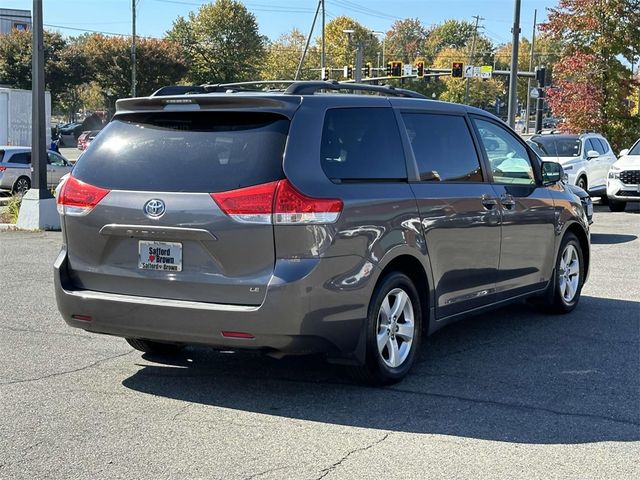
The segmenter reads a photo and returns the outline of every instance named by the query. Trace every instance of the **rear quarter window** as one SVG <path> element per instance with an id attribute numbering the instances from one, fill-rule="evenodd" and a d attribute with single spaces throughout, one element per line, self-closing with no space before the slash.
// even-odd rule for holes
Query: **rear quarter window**
<path id="1" fill-rule="evenodd" d="M 323 170 L 329 179 L 335 182 L 366 181 L 401 181 L 407 178 L 406 164 L 397 122 L 392 108 L 337 108 L 327 110 L 325 117 L 321 143 L 321 162 Z"/>
<path id="2" fill-rule="evenodd" d="M 129 114 L 116 117 L 93 141 L 74 167 L 74 176 L 87 183 L 109 189 L 174 192 L 199 192 L 214 193 L 269 182 L 283 178 L 282 163 L 290 120 L 277 114 L 256 112 L 162 112 Z"/>

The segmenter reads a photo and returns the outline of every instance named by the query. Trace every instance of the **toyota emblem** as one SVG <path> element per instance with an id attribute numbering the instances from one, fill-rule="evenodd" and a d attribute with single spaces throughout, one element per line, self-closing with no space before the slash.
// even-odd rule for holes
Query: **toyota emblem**
<path id="1" fill-rule="evenodd" d="M 145 203 L 143 209 L 146 216 L 150 218 L 156 219 L 162 216 L 165 212 L 165 205 L 163 201 L 158 199 L 151 199 Z"/>

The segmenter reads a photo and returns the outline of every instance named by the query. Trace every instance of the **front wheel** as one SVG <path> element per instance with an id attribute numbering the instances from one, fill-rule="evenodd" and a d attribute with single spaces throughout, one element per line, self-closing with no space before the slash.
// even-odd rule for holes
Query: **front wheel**
<path id="1" fill-rule="evenodd" d="M 587 191 L 587 181 L 585 177 L 583 176 L 581 176 L 578 180 L 576 184 L 577 186 L 585 191 Z"/>
<path id="2" fill-rule="evenodd" d="M 609 207 L 610 211 L 615 212 L 622 212 L 625 210 L 626 206 L 626 202 L 615 201 L 610 199 L 609 200 Z"/>
<path id="3" fill-rule="evenodd" d="M 382 279 L 374 291 L 369 305 L 366 329 L 366 363 L 354 371 L 359 379 L 375 385 L 386 385 L 398 382 L 407 374 L 414 362 L 419 348 L 421 336 L 422 314 L 419 296 L 411 279 L 402 273 L 396 272 L 389 274 Z"/>
<path id="4" fill-rule="evenodd" d="M 571 233 L 567 233 L 563 240 L 556 260 L 554 289 L 553 293 L 549 298 L 549 307 L 554 311 L 558 313 L 569 313 L 577 306 L 581 293 L 584 281 L 584 264 L 582 248 L 576 236 Z"/>

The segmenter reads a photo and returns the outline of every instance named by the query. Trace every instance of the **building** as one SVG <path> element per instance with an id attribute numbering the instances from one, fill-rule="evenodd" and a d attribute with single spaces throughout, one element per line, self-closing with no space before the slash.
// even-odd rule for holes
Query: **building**
<path id="1" fill-rule="evenodd" d="M 30 30 L 32 25 L 31 12 L 28 10 L 8 9 L 0 8 L 0 34 L 4 34 L 9 33 L 12 29 L 25 30 Z"/>

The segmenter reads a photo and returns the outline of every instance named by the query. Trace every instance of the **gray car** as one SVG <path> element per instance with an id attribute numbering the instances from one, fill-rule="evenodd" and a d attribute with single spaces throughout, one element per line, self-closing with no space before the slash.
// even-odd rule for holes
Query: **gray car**
<path id="1" fill-rule="evenodd" d="M 69 326 L 125 338 L 133 347 L 146 352 L 174 352 L 191 343 L 227 349 L 258 349 L 275 356 L 323 352 L 331 362 L 350 365 L 361 378 L 380 385 L 403 379 L 415 361 L 423 332 L 429 334 L 466 315 L 533 296 L 554 311 L 569 312 L 576 306 L 589 270 L 590 249 L 588 223 L 580 199 L 564 187 L 559 163 L 540 161 L 527 145 L 497 118 L 476 108 L 428 100 L 413 92 L 388 87 L 320 82 L 295 82 L 280 92 L 252 92 L 233 85 L 213 87 L 211 93 L 118 100 L 116 115 L 80 159 L 58 195 L 64 243 L 55 265 L 55 289 L 59 309 Z M 366 90 L 367 95 L 343 94 L 344 89 Z"/>
<path id="2" fill-rule="evenodd" d="M 31 186 L 31 147 L 0 146 L 0 191 L 4 190 L 19 195 L 24 194 Z M 51 151 L 47 151 L 47 183 L 49 188 L 55 188 L 58 184 L 63 176 L 71 171 L 72 167 L 68 160 L 58 153 Z"/>

